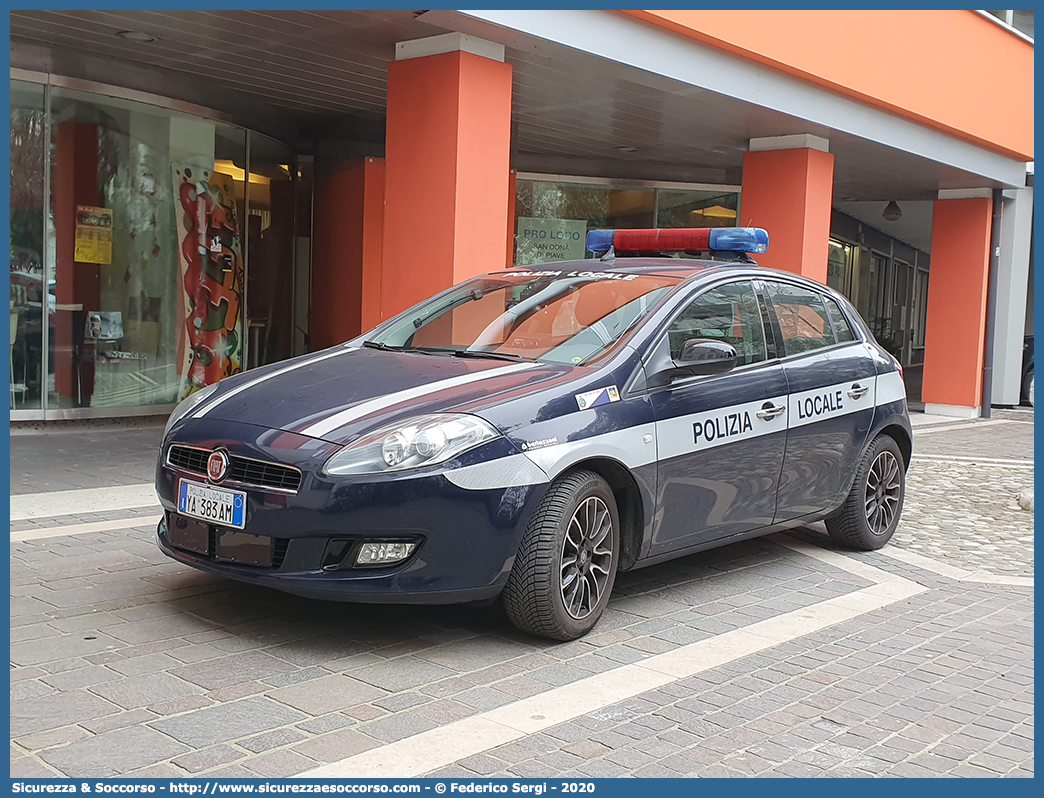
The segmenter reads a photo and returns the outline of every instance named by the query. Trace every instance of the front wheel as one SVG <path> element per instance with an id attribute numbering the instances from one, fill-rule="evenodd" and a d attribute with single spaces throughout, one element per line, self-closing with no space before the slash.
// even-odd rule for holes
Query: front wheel
<path id="1" fill-rule="evenodd" d="M 611 489 L 602 477 L 591 471 L 576 471 L 554 482 L 527 527 L 503 594 L 504 605 L 511 622 L 523 632 L 564 641 L 580 638 L 594 627 L 608 602 L 615 580 L 619 553 L 619 523 L 617 506 Z"/>
<path id="2" fill-rule="evenodd" d="M 896 441 L 888 435 L 880 434 L 874 440 L 861 459 L 853 486 L 843 505 L 826 523 L 829 534 L 837 543 L 853 548 L 866 551 L 878 549 L 885 545 L 895 532 L 903 507 L 905 492 L 905 472 L 902 455 Z"/>

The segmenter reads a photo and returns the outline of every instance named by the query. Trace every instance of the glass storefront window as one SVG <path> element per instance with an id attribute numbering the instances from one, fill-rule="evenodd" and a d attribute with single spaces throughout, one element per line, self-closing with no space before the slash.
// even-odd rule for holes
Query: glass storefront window
<path id="1" fill-rule="evenodd" d="M 613 229 L 707 227 L 730 227 L 736 225 L 739 193 L 733 190 L 708 188 L 624 188 L 603 184 L 521 179 L 517 181 L 516 199 L 515 266 L 523 266 L 593 257 L 586 250 L 586 233 L 593 229 Z"/>
<path id="2" fill-rule="evenodd" d="M 699 228 L 736 226 L 739 193 L 698 190 L 686 191 L 670 190 L 659 190 L 657 200 L 657 228 L 677 228 L 694 227 Z"/>
<path id="3" fill-rule="evenodd" d="M 53 228 L 55 309 L 49 348 L 48 407 L 56 409 L 171 405 L 201 387 L 242 370 L 242 309 L 244 274 L 242 233 L 243 185 L 222 163 L 245 166 L 245 133 L 236 127 L 130 101 L 59 89 L 51 89 L 51 224 Z"/>
<path id="4" fill-rule="evenodd" d="M 44 86 L 13 81 L 11 88 L 10 222 L 10 409 L 40 409 L 42 387 L 46 384 L 42 374 L 42 355 L 46 320 L 50 318 L 44 263 L 45 243 L 43 233 L 45 124 Z"/>

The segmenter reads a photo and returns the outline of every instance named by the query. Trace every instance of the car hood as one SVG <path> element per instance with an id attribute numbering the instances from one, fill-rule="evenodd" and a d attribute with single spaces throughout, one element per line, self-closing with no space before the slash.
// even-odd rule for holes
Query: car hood
<path id="1" fill-rule="evenodd" d="M 375 428 L 421 414 L 453 411 L 479 413 L 484 408 L 547 389 L 560 382 L 571 380 L 580 369 L 571 366 L 385 351 L 363 348 L 340 347 L 224 379 L 214 396 L 189 413 L 186 419 L 201 418 L 244 422 L 338 443 L 346 443 Z"/>

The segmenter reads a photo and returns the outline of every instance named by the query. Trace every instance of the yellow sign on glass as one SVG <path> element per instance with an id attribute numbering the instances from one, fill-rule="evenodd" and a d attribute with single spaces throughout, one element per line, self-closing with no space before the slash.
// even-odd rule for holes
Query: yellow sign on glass
<path id="1" fill-rule="evenodd" d="M 75 249 L 74 258 L 76 262 L 99 264 L 112 264 L 113 214 L 112 209 L 76 205 Z"/>

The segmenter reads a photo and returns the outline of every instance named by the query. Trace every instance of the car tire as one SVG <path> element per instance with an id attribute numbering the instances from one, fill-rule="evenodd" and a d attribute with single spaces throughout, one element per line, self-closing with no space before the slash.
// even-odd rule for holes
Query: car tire
<path id="1" fill-rule="evenodd" d="M 841 508 L 826 520 L 827 529 L 832 539 L 840 545 L 864 551 L 876 550 L 885 545 L 895 532 L 902 511 L 905 494 L 905 471 L 902 454 L 896 441 L 886 434 L 880 434 L 873 441 L 860 460 L 852 487 Z"/>
<path id="2" fill-rule="evenodd" d="M 619 558 L 620 530 L 618 510 L 612 490 L 602 477 L 591 471 L 580 470 L 566 475 L 553 483 L 527 526 L 503 594 L 503 603 L 510 620 L 520 631 L 561 641 L 576 640 L 594 627 L 608 602 L 615 580 Z"/>

